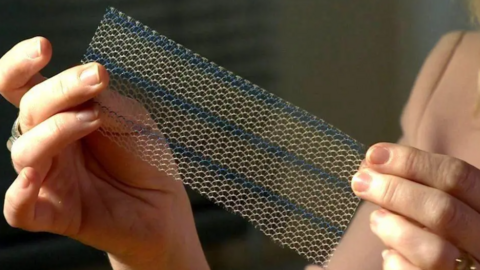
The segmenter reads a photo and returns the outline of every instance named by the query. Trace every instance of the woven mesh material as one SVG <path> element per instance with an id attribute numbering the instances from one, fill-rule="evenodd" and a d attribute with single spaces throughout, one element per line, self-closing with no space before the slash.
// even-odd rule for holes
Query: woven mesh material
<path id="1" fill-rule="evenodd" d="M 279 244 L 290 247 L 313 262 L 323 265 L 327 264 L 333 251 L 345 232 L 360 202 L 351 190 L 349 182 L 364 156 L 364 146 L 327 123 L 197 55 L 111 7 L 106 13 L 85 55 L 83 62 L 99 62 L 107 68 L 111 77 L 110 89 L 97 99 L 103 109 L 104 124 L 101 130 L 103 134 L 175 179 L 180 180 L 219 205 L 246 218 Z"/>

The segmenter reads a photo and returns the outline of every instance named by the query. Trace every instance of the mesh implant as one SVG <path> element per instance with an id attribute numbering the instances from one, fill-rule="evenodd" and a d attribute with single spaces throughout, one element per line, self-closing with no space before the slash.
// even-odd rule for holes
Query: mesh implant
<path id="1" fill-rule="evenodd" d="M 110 75 L 110 88 L 96 99 L 102 108 L 104 123 L 99 132 L 119 145 L 173 178 L 180 181 L 227 210 L 242 216 L 279 244 L 291 248 L 312 262 L 326 266 L 332 253 L 344 234 L 360 202 L 350 189 L 350 179 L 357 170 L 365 153 L 364 146 L 329 124 L 179 45 L 113 8 L 108 8 L 89 46 L 82 62 L 98 62 L 106 67 Z"/>

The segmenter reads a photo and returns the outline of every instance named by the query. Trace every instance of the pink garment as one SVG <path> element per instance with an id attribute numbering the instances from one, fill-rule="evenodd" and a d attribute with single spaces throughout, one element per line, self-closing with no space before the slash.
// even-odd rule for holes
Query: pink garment
<path id="1" fill-rule="evenodd" d="M 480 94 L 478 81 L 480 66 L 480 33 L 470 32 L 454 32 L 444 36 L 430 54 L 419 75 L 401 117 L 401 123 L 403 134 L 399 142 L 426 151 L 449 155 L 463 160 L 480 168 L 480 113 L 475 117 L 475 107 Z M 369 217 L 371 212 L 379 207 L 366 202 L 360 208 L 344 238 L 336 251 L 329 268 L 333 270 L 378 270 L 382 269 L 381 251 L 386 248 L 370 230 L 369 225 Z"/>

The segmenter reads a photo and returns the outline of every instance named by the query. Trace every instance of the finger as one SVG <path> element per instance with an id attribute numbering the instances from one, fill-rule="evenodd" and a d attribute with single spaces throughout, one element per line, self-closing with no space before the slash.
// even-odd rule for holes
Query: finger
<path id="1" fill-rule="evenodd" d="M 387 246 L 393 249 L 414 265 L 424 270 L 448 270 L 455 269 L 455 261 L 460 255 L 459 250 L 454 245 L 435 234 L 421 228 L 413 224 L 404 218 L 400 216 L 385 210 L 379 210 L 372 213 L 370 221 L 370 225 L 372 230 L 383 242 Z"/>
<path id="2" fill-rule="evenodd" d="M 449 240 L 459 247 L 471 253 L 477 258 L 480 258 L 480 251 L 477 246 L 480 240 L 480 215 L 473 209 L 461 201 L 442 191 L 392 175 L 381 174 L 370 169 L 363 169 L 353 177 L 352 188 L 358 196 L 375 204 L 418 222 L 433 232 Z"/>
<path id="3" fill-rule="evenodd" d="M 0 60 L 0 94 L 11 103 L 18 107 L 21 99 L 31 86 L 43 80 L 43 77 L 38 72 L 45 67 L 50 60 L 52 55 L 51 45 L 47 39 L 40 37 L 36 37 L 19 43 L 4 55 Z"/>
<path id="4" fill-rule="evenodd" d="M 24 168 L 20 173 L 17 178 L 8 190 L 5 197 L 4 210 L 4 215 L 9 225 L 13 227 L 29 230 L 34 230 L 35 216 L 35 207 L 42 180 L 40 175 L 32 168 Z"/>
<path id="5" fill-rule="evenodd" d="M 369 149 L 367 153 L 367 163 L 369 167 L 381 173 L 395 175 L 406 179 L 410 179 L 417 182 L 446 192 L 458 198 L 476 210 L 480 212 L 480 200 L 477 198 L 480 193 L 480 171 L 471 165 L 465 162 L 455 158 L 437 154 L 433 154 L 409 147 L 392 144 L 378 144 Z"/>
<path id="6" fill-rule="evenodd" d="M 26 132 L 36 125 L 46 120 L 55 114 L 77 106 L 93 98 L 101 93 L 108 86 L 109 77 L 105 68 L 99 64 L 95 63 L 89 63 L 89 64 L 78 66 L 68 70 L 37 85 L 30 90 L 21 100 L 20 109 L 19 121 L 22 132 Z"/>
<path id="7" fill-rule="evenodd" d="M 387 250 L 382 253 L 382 256 L 384 260 L 383 265 L 383 269 L 386 270 L 422 270 L 422 269 L 415 266 L 397 252 L 394 250 Z"/>
<path id="8" fill-rule="evenodd" d="M 45 162 L 48 162 L 68 145 L 78 140 L 94 131 L 100 127 L 99 110 L 98 106 L 89 105 L 88 107 L 83 108 L 73 111 L 69 111 L 57 114 L 36 126 L 29 132 L 20 137 L 12 146 L 12 158 L 15 169 L 18 171 L 26 167 L 34 167 L 43 177 L 48 172 L 48 168 L 45 166 Z"/>
<path id="9" fill-rule="evenodd" d="M 124 96 L 114 91 L 108 90 L 101 93 L 95 100 L 101 104 L 104 110 L 102 114 L 102 133 L 98 132 L 84 140 L 91 150 L 89 153 L 104 161 L 102 167 L 110 172 L 111 176 L 130 186 L 142 189 L 157 190 L 176 193 L 183 192 L 184 187 L 181 181 L 158 181 L 158 179 L 178 179 L 178 169 L 164 136 L 146 108 L 136 100 Z M 133 150 L 130 146 L 128 151 L 122 147 L 118 147 L 119 143 L 126 146 L 136 145 Z M 87 165 L 93 167 L 99 165 L 92 163 Z M 140 174 L 144 176 L 140 179 L 136 176 Z M 163 159 L 153 158 L 160 155 Z M 151 153 L 148 156 L 144 155 L 145 152 Z M 118 184 L 113 181 L 112 185 Z M 117 187 L 122 188 L 124 184 Z M 120 122 L 118 116 L 121 116 Z"/>

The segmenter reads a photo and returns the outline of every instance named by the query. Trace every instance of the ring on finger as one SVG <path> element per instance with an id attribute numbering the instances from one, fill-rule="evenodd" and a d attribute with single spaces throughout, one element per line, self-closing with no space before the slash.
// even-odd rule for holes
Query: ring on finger
<path id="1" fill-rule="evenodd" d="M 474 258 L 468 253 L 462 250 L 460 250 L 460 254 L 459 258 L 456 259 L 456 265 L 455 270 L 475 270 L 477 269 Z"/>
<path id="2" fill-rule="evenodd" d="M 16 140 L 21 137 L 22 133 L 20 127 L 19 118 L 17 118 L 14 123 L 11 130 L 11 135 L 8 140 L 7 143 L 7 147 L 10 152 L 11 150 L 13 145 Z"/>

